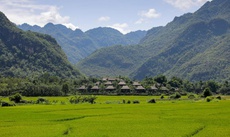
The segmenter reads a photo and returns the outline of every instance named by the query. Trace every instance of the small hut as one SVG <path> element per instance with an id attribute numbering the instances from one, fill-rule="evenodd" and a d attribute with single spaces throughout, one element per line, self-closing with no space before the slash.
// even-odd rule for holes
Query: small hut
<path id="1" fill-rule="evenodd" d="M 86 91 L 86 87 L 84 85 L 80 87 L 77 89 L 81 92 L 82 92 Z"/>
<path id="2" fill-rule="evenodd" d="M 106 81 L 108 82 L 104 83 L 105 86 L 109 86 L 113 84 L 112 83 L 111 81 Z"/>
<path id="3" fill-rule="evenodd" d="M 127 84 L 123 81 L 121 81 L 117 84 L 120 86 L 123 86 Z"/>
<path id="4" fill-rule="evenodd" d="M 138 86 L 134 89 L 138 92 L 145 92 L 145 88 L 142 86 L 140 85 Z"/>
<path id="5" fill-rule="evenodd" d="M 128 86 L 124 85 L 123 87 L 122 85 L 121 91 L 122 93 L 126 93 L 130 92 L 130 88 Z"/>
<path id="6" fill-rule="evenodd" d="M 99 87 L 97 86 L 93 86 L 91 89 L 91 91 L 96 92 L 100 91 L 99 90 Z"/>
<path id="7" fill-rule="evenodd" d="M 155 92 L 156 91 L 159 89 L 154 85 L 152 86 L 151 87 L 151 91 Z"/>
<path id="8" fill-rule="evenodd" d="M 133 82 L 133 86 L 137 87 L 142 85 L 138 82 Z"/>
<path id="9" fill-rule="evenodd" d="M 114 91 L 116 89 L 114 87 L 110 85 L 110 87 L 109 85 L 106 89 L 106 91 Z"/>

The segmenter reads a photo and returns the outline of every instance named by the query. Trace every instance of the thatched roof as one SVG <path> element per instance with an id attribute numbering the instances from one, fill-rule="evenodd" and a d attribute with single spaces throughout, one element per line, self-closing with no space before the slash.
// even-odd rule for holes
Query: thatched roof
<path id="1" fill-rule="evenodd" d="M 125 85 L 127 84 L 123 81 L 121 81 L 117 84 L 120 85 Z"/>
<path id="2" fill-rule="evenodd" d="M 90 89 L 93 90 L 99 90 L 99 87 L 98 86 L 94 86 Z"/>
<path id="3" fill-rule="evenodd" d="M 113 90 L 116 89 L 112 86 L 109 86 L 105 89 L 108 90 Z"/>
<path id="4" fill-rule="evenodd" d="M 104 84 L 107 85 L 112 85 L 112 82 L 110 81 L 108 81 Z"/>
<path id="5" fill-rule="evenodd" d="M 163 91 L 167 91 L 170 90 L 166 87 L 161 87 L 161 90 Z"/>
<path id="6" fill-rule="evenodd" d="M 78 88 L 80 90 L 85 90 L 86 88 L 84 85 Z"/>
<path id="7" fill-rule="evenodd" d="M 138 82 L 133 82 L 133 86 L 140 86 L 140 83 Z"/>
<path id="8" fill-rule="evenodd" d="M 153 90 L 157 90 L 158 88 L 154 85 L 155 86 L 151 86 L 152 91 Z"/>
<path id="9" fill-rule="evenodd" d="M 142 86 L 138 86 L 137 88 L 136 86 L 136 90 L 144 90 L 146 89 Z"/>
<path id="10" fill-rule="evenodd" d="M 129 90 L 131 89 L 127 86 L 124 86 L 120 89 L 123 90 Z"/>

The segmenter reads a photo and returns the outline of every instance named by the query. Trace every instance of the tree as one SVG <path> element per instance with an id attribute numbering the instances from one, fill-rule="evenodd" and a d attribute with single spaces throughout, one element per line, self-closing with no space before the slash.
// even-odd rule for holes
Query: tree
<path id="1" fill-rule="evenodd" d="M 10 101 L 14 101 L 15 103 L 19 103 L 22 99 L 22 98 L 21 94 L 17 93 L 16 94 L 10 97 L 9 98 Z"/>
<path id="2" fill-rule="evenodd" d="M 69 91 L 69 87 L 67 83 L 63 84 L 62 89 L 62 91 L 66 96 Z"/>
<path id="3" fill-rule="evenodd" d="M 158 83 L 162 84 L 167 82 L 167 80 L 166 76 L 162 75 L 159 75 L 155 77 L 154 80 Z"/>
<path id="4" fill-rule="evenodd" d="M 212 93 L 210 89 L 209 88 L 205 88 L 203 92 L 203 97 L 207 98 L 205 97 L 209 96 L 212 96 Z"/>
<path id="5" fill-rule="evenodd" d="M 210 92 L 212 92 L 216 93 L 220 86 L 219 86 L 217 82 L 213 81 L 207 81 L 206 86 L 207 87 L 212 91 Z"/>

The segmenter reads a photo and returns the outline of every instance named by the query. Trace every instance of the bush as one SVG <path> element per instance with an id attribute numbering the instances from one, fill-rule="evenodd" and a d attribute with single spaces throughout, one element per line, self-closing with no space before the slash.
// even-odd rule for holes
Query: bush
<path id="1" fill-rule="evenodd" d="M 11 106 L 16 106 L 13 102 L 9 102 L 1 101 L 1 103 L 0 103 L 2 107 Z"/>
<path id="2" fill-rule="evenodd" d="M 134 100 L 133 103 L 134 104 L 138 104 L 141 103 L 137 100 Z"/>
<path id="3" fill-rule="evenodd" d="M 39 99 L 35 102 L 38 104 L 43 103 L 49 103 L 47 102 L 49 101 L 44 98 L 37 98 Z"/>
<path id="4" fill-rule="evenodd" d="M 221 100 L 221 96 L 217 96 L 216 99 Z"/>
<path id="5" fill-rule="evenodd" d="M 128 99 L 127 104 L 130 104 L 132 102 L 129 100 Z"/>
<path id="6" fill-rule="evenodd" d="M 206 100 L 206 102 L 208 102 L 212 101 L 213 98 L 209 97 L 207 97 Z"/>
<path id="7" fill-rule="evenodd" d="M 194 94 L 191 94 L 187 97 L 190 99 L 195 99 L 196 98 Z"/>
<path id="8" fill-rule="evenodd" d="M 87 102 L 91 104 L 95 104 L 96 102 L 95 101 L 97 97 L 95 96 L 74 96 L 70 98 L 69 102 L 72 104 L 84 103 Z"/>
<path id="9" fill-rule="evenodd" d="M 156 103 L 155 99 L 152 99 L 147 102 L 149 103 Z"/>
<path id="10" fill-rule="evenodd" d="M 209 88 L 205 88 L 203 92 L 203 97 L 205 98 L 209 96 L 212 96 L 212 93 L 210 89 Z"/>
<path id="11" fill-rule="evenodd" d="M 181 96 L 177 91 L 175 94 L 170 96 L 170 99 L 177 99 L 181 98 Z"/>
<path id="12" fill-rule="evenodd" d="M 14 102 L 17 103 L 21 103 L 19 102 L 23 99 L 22 98 L 21 94 L 17 93 L 14 95 L 9 97 L 9 100 Z"/>
<path id="13" fill-rule="evenodd" d="M 164 99 L 164 95 L 160 95 L 162 96 L 159 98 Z"/>

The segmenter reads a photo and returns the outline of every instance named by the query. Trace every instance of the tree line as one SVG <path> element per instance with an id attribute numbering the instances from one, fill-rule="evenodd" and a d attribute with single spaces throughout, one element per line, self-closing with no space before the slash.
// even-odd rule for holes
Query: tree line
<path id="1" fill-rule="evenodd" d="M 84 92 L 80 92 L 79 89 L 82 85 L 87 85 L 86 93 L 91 93 L 90 88 L 94 86 L 96 82 L 103 83 L 101 78 L 88 77 L 72 78 L 63 78 L 49 74 L 50 73 L 46 73 L 39 76 L 33 77 L 24 78 L 8 77 L 0 77 L 0 96 L 9 96 L 14 94 L 19 93 L 24 96 L 64 96 L 69 95 L 84 94 Z M 148 95 L 149 91 L 151 90 L 151 86 L 155 85 L 158 89 L 154 92 L 151 92 L 151 95 L 155 95 L 168 94 L 170 95 L 176 93 L 180 93 L 181 95 L 185 94 L 190 93 L 200 94 L 207 90 L 214 94 L 230 95 L 230 84 L 227 80 L 221 83 L 216 81 L 211 80 L 207 81 L 201 81 L 193 82 L 176 77 L 168 78 L 163 75 L 159 75 L 155 77 L 147 77 L 140 81 L 139 82 L 145 89 L 144 93 L 147 94 L 139 93 L 135 93 L 135 95 Z M 107 95 L 111 93 L 105 91 L 105 86 L 101 83 L 99 92 L 91 94 L 105 94 Z M 119 76 L 118 78 L 121 79 L 129 85 L 131 85 L 134 80 L 129 79 L 131 78 Z M 163 92 L 160 87 L 165 87 L 169 90 Z M 112 93 L 120 93 L 120 88 L 118 88 Z M 117 83 L 114 84 L 117 85 Z"/>

